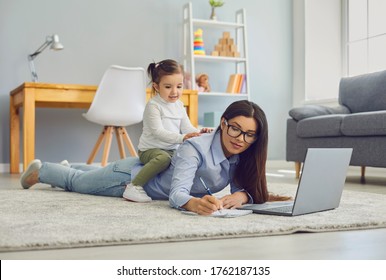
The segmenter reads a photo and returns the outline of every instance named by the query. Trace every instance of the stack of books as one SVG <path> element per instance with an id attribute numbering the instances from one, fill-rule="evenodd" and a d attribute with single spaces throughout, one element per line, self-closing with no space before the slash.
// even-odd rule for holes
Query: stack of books
<path id="1" fill-rule="evenodd" d="M 244 74 L 234 74 L 230 75 L 226 91 L 228 93 L 244 93 L 245 91 L 246 75 Z"/>

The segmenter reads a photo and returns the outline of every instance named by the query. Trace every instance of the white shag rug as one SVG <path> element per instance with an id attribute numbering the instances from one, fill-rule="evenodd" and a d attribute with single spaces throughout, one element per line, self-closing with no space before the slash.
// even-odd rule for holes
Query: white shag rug
<path id="1" fill-rule="evenodd" d="M 128 202 L 120 198 L 101 197 L 67 192 L 44 185 L 39 185 L 31 190 L 17 189 L 0 191 L 0 252 L 20 250 L 30 250 L 56 248 L 68 248 L 94 246 L 195 240 L 214 239 L 236 237 L 264 236 L 290 234 L 298 232 L 318 232 L 365 229 L 386 227 L 386 195 L 372 194 L 344 190 L 340 207 L 334 210 L 295 217 L 284 217 L 253 214 L 235 218 L 220 218 L 183 215 L 177 210 L 170 208 L 167 201 L 156 201 L 144 204 Z M 294 195 L 296 187 L 292 185 L 271 184 L 269 189 L 277 194 Z"/>

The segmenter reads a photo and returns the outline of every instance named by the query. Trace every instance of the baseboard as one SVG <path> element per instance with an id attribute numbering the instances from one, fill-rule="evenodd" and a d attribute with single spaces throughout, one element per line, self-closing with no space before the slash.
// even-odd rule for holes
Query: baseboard
<path id="1" fill-rule="evenodd" d="M 285 168 L 294 169 L 294 162 L 290 162 L 283 160 L 267 160 L 266 167 L 269 168 Z"/>
<path id="2" fill-rule="evenodd" d="M 8 163 L 0 163 L 0 173 L 10 173 L 10 164 Z M 20 166 L 19 170 L 21 170 L 22 166 L 22 164 L 20 164 Z"/>

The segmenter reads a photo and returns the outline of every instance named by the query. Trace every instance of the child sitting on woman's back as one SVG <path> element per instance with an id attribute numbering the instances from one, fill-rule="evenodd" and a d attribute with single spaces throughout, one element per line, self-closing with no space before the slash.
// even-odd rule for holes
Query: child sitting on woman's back
<path id="1" fill-rule="evenodd" d="M 152 200 L 142 188 L 152 178 L 166 169 L 169 165 L 174 152 L 182 142 L 192 137 L 198 136 L 202 133 L 211 132 L 211 129 L 205 128 L 199 130 L 192 125 L 188 117 L 182 102 L 179 100 L 182 94 L 183 86 L 183 70 L 180 64 L 173 60 L 168 59 L 157 63 L 151 63 L 148 67 L 147 71 L 152 83 L 152 90 L 157 93 L 147 104 L 144 112 L 143 121 L 143 131 L 139 143 L 139 159 L 145 165 L 131 183 L 127 185 L 126 189 L 123 195 L 125 199 L 138 202 L 147 202 Z"/>

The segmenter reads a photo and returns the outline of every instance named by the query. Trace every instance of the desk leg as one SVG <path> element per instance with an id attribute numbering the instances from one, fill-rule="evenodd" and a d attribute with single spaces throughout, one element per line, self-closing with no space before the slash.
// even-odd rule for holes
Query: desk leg
<path id="1" fill-rule="evenodd" d="M 189 103 L 188 114 L 191 122 L 193 126 L 198 127 L 198 95 L 189 95 Z"/>
<path id="2" fill-rule="evenodd" d="M 19 109 L 14 106 L 14 96 L 10 94 L 10 173 L 18 173 L 20 172 L 19 168 L 20 160 L 20 120 Z"/>
<path id="3" fill-rule="evenodd" d="M 25 90 L 24 95 L 24 101 L 23 108 L 24 106 L 23 123 L 23 154 L 24 152 L 23 161 L 23 170 L 25 170 L 28 165 L 35 157 L 35 89 L 28 89 L 30 90 Z"/>

